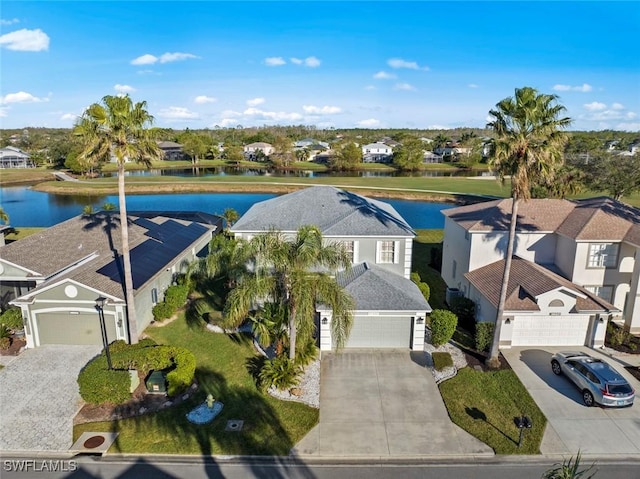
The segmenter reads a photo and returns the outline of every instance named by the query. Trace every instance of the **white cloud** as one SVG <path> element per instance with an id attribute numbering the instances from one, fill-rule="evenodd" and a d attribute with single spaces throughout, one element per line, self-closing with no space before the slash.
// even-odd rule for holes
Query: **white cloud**
<path id="1" fill-rule="evenodd" d="M 33 95 L 27 92 L 21 91 L 14 93 L 10 93 L 0 98 L 0 104 L 23 103 L 29 103 L 46 102 L 50 100 L 45 97 L 40 98 Z"/>
<path id="2" fill-rule="evenodd" d="M 151 65 L 157 63 L 168 63 L 177 61 L 181 61 L 189 59 L 195 59 L 200 57 L 190 53 L 175 52 L 173 53 L 167 52 L 158 57 L 154 55 L 150 54 L 145 54 L 138 57 L 129 62 L 133 65 Z"/>
<path id="3" fill-rule="evenodd" d="M 194 103 L 198 104 L 202 104 L 213 103 L 217 101 L 217 98 L 204 95 L 199 95 L 194 98 Z"/>
<path id="4" fill-rule="evenodd" d="M 415 89 L 415 87 L 408 83 L 396 83 L 394 86 L 395 91 L 396 90 L 409 91 L 414 91 Z"/>
<path id="5" fill-rule="evenodd" d="M 592 112 L 579 117 L 582 119 L 590 121 L 606 122 L 615 121 L 625 121 L 634 120 L 638 116 L 635 112 L 631 111 L 627 111 L 608 109 L 596 109 L 594 110 L 589 110 Z"/>
<path id="6" fill-rule="evenodd" d="M 558 91 L 568 91 L 589 92 L 593 90 L 592 86 L 586 83 L 581 84 L 583 85 L 574 86 L 562 84 L 557 84 L 553 86 L 553 90 Z"/>
<path id="7" fill-rule="evenodd" d="M 156 63 L 158 61 L 158 57 L 155 56 L 150 54 L 145 54 L 143 55 L 138 57 L 134 59 L 130 62 L 132 65 L 148 65 Z"/>
<path id="8" fill-rule="evenodd" d="M 611 105 L 611 108 L 615 110 L 623 110 L 625 108 L 624 105 L 621 104 L 616 102 Z"/>
<path id="9" fill-rule="evenodd" d="M 268 57 L 264 59 L 264 63 L 268 66 L 278 66 L 285 65 L 286 61 L 281 57 Z"/>
<path id="10" fill-rule="evenodd" d="M 9 108 L 7 107 L 0 107 L 0 117 L 6 117 L 8 116 L 8 112 Z"/>
<path id="11" fill-rule="evenodd" d="M 40 29 L 31 30 L 25 29 L 15 31 L 0 36 L 0 44 L 10 50 L 19 51 L 39 51 L 48 50 L 50 41 L 49 36 Z"/>
<path id="12" fill-rule="evenodd" d="M 11 19 L 0 19 L 0 25 L 5 26 L 11 25 L 17 23 L 19 23 L 19 19 L 15 18 Z"/>
<path id="13" fill-rule="evenodd" d="M 298 113 L 292 112 L 282 112 L 266 111 L 251 107 L 243 111 L 243 115 L 252 119 L 256 119 L 274 121 L 298 121 L 303 119 L 302 115 Z"/>
<path id="14" fill-rule="evenodd" d="M 479 88 L 479 86 L 477 84 L 471 83 L 467 85 L 469 86 L 467 87 L 474 89 Z"/>
<path id="15" fill-rule="evenodd" d="M 246 101 L 246 104 L 251 107 L 253 106 L 257 106 L 261 104 L 265 103 L 265 99 L 261 97 L 257 97 Z"/>
<path id="16" fill-rule="evenodd" d="M 318 67 L 321 63 L 321 62 L 318 58 L 314 56 L 311 56 L 304 59 L 302 59 L 294 57 L 290 58 L 291 63 L 298 65 L 302 65 L 313 68 Z"/>
<path id="17" fill-rule="evenodd" d="M 226 117 L 234 117 L 232 118 L 238 117 L 242 115 L 242 113 L 237 111 L 231 110 L 224 110 L 221 114 L 221 116 Z"/>
<path id="18" fill-rule="evenodd" d="M 374 118 L 370 118 L 370 119 L 361 120 L 357 122 L 357 125 L 361 127 L 368 128 L 369 128 L 381 125 L 379 120 Z"/>
<path id="19" fill-rule="evenodd" d="M 238 120 L 234 118 L 223 118 L 219 123 L 218 121 L 218 125 L 222 127 L 234 127 L 238 124 Z"/>
<path id="20" fill-rule="evenodd" d="M 387 64 L 391 67 L 395 69 L 399 69 L 403 68 L 405 69 L 420 70 L 429 70 L 429 68 L 425 66 L 424 67 L 420 67 L 417 62 L 413 61 L 409 61 L 399 58 L 392 58 L 387 61 Z"/>
<path id="21" fill-rule="evenodd" d="M 394 74 L 383 71 L 376 72 L 373 76 L 374 79 L 385 79 L 383 80 L 390 79 L 394 79 L 398 77 Z"/>
<path id="22" fill-rule="evenodd" d="M 619 123 L 616 127 L 616 129 L 620 130 L 629 131 L 636 131 L 640 130 L 640 122 L 634 122 L 628 123 L 622 122 L 624 123 Z"/>
<path id="23" fill-rule="evenodd" d="M 608 107 L 607 106 L 606 104 L 599 102 L 595 101 L 590 103 L 582 105 L 589 111 L 599 111 L 604 110 Z"/>
<path id="24" fill-rule="evenodd" d="M 366 87 L 365 85 L 365 90 L 372 91 L 372 90 L 376 90 L 376 87 L 373 85 L 367 85 Z"/>
<path id="25" fill-rule="evenodd" d="M 71 113 L 64 113 L 60 118 L 60 120 L 67 121 L 71 120 L 74 121 L 78 118 L 78 115 Z"/>
<path id="26" fill-rule="evenodd" d="M 453 128 L 454 127 L 435 124 L 434 125 L 430 125 L 426 128 L 429 130 L 448 130 Z"/>
<path id="27" fill-rule="evenodd" d="M 129 85 L 123 84 L 117 84 L 113 86 L 115 90 L 120 93 L 130 93 L 136 91 L 134 90 L 136 89 Z"/>
<path id="28" fill-rule="evenodd" d="M 303 110 L 308 114 L 326 115 L 331 114 L 336 114 L 341 112 L 343 110 L 339 107 L 335 106 L 324 106 L 320 107 L 311 105 L 304 105 Z"/>
<path id="29" fill-rule="evenodd" d="M 197 113 L 189 111 L 188 108 L 171 106 L 171 107 L 160 110 L 158 114 L 159 117 L 170 120 L 192 120 L 200 118 Z"/>

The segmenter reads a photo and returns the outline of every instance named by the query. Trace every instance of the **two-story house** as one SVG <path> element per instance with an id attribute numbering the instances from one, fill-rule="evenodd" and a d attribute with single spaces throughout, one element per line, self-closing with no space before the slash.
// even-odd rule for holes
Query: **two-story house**
<path id="1" fill-rule="evenodd" d="M 100 320 L 95 308 L 97 297 L 107 298 L 103 310 L 108 342 L 119 339 L 128 340 L 126 302 L 120 250 L 121 240 L 120 217 L 118 213 L 99 212 L 93 215 L 75 217 L 20 240 L 0 247 L 0 290 L 2 301 L 21 308 L 27 345 L 30 348 L 46 344 L 102 344 Z M 220 217 L 198 212 L 133 212 L 128 215 L 128 228 L 137 328 L 140 334 L 152 320 L 152 307 L 163 299 L 165 290 L 171 285 L 177 273 L 184 272 L 189 262 L 206 253 L 212 235 L 221 230 L 222 223 Z"/>
<path id="2" fill-rule="evenodd" d="M 256 160 L 260 153 L 267 157 L 273 153 L 276 149 L 271 144 L 264 142 L 256 142 L 245 145 L 243 148 L 244 154 L 247 159 L 252 160 Z"/>
<path id="3" fill-rule="evenodd" d="M 352 257 L 352 270 L 338 273 L 337 280 L 354 299 L 356 306 L 351 334 L 346 344 L 346 348 L 408 348 L 422 350 L 424 343 L 425 317 L 432 310 L 417 287 L 410 279 L 412 252 L 413 230 L 391 205 L 329 186 L 315 186 L 254 204 L 230 230 L 238 238 L 249 239 L 273 228 L 293 236 L 302 225 L 316 225 L 321 231 L 326 242 L 343 244 Z M 334 346 L 331 336 L 332 311 L 318 307 L 316 320 L 321 350 L 331 350 Z"/>
<path id="4" fill-rule="evenodd" d="M 183 145 L 172 141 L 157 141 L 158 146 L 162 150 L 163 154 L 163 159 L 169 161 L 182 160 L 186 157 L 183 151 Z"/>
<path id="5" fill-rule="evenodd" d="M 363 162 L 368 163 L 372 163 L 376 162 L 383 163 L 389 162 L 392 160 L 393 152 L 393 147 L 381 142 L 367 144 L 362 146 Z"/>
<path id="6" fill-rule="evenodd" d="M 505 347 L 511 345 L 601 345 L 603 338 L 607 319 L 623 319 L 627 329 L 635 333 L 640 332 L 640 210 L 609 198 L 600 197 L 584 200 L 534 199 L 520 203 L 514 249 L 514 267 L 509 287 L 501 344 Z M 445 235 L 443 251 L 442 276 L 449 287 L 457 289 L 477 303 L 477 321 L 495 321 L 510 219 L 511 199 L 505 199 L 445 210 Z"/>

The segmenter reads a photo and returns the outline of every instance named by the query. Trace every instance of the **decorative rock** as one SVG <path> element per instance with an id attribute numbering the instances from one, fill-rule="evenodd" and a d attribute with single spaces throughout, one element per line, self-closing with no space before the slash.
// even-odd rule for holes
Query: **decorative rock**
<path id="1" fill-rule="evenodd" d="M 193 383 L 190 387 L 191 391 L 192 390 L 198 389 L 196 388 L 198 387 L 196 383 Z"/>
<path id="2" fill-rule="evenodd" d="M 190 396 L 189 393 L 185 393 L 187 394 L 182 395 L 181 399 L 183 400 L 187 400 Z"/>
<path id="3" fill-rule="evenodd" d="M 172 401 L 166 401 L 163 405 L 163 407 L 168 407 L 172 405 Z"/>
<path id="4" fill-rule="evenodd" d="M 299 397 L 302 395 L 302 391 L 300 388 L 294 387 L 289 390 L 290 394 L 294 396 Z"/>
<path id="5" fill-rule="evenodd" d="M 142 406 L 139 410 L 139 414 L 144 414 L 147 410 L 147 408 L 143 407 Z"/>

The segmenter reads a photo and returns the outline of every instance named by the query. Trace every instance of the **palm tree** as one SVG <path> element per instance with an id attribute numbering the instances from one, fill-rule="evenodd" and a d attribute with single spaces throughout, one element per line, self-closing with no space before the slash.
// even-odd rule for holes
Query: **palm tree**
<path id="1" fill-rule="evenodd" d="M 253 271 L 243 277 L 236 288 L 230 293 L 225 308 L 225 314 L 228 322 L 232 325 L 239 325 L 257 302 L 266 298 L 281 304 L 287 311 L 289 340 L 289 359 L 295 360 L 297 337 L 299 334 L 304 345 L 314 332 L 316 304 L 321 303 L 329 305 L 333 309 L 332 332 L 338 347 L 342 347 L 346 341 L 352 325 L 353 300 L 337 282 L 332 273 L 350 267 L 350 262 L 347 252 L 340 244 L 332 244 L 324 245 L 321 231 L 316 226 L 303 226 L 297 232 L 294 238 L 288 238 L 280 232 L 272 231 L 256 236 L 249 241 L 253 259 Z"/>
<path id="2" fill-rule="evenodd" d="M 10 223 L 9 222 L 9 216 L 0 205 L 0 221 L 1 221 L 6 224 Z"/>
<path id="3" fill-rule="evenodd" d="M 231 208 L 226 208 L 223 213 L 222 215 L 221 215 L 225 222 L 226 230 L 228 231 L 239 218 L 239 214 L 238 213 L 235 209 Z"/>
<path id="4" fill-rule="evenodd" d="M 118 168 L 118 184 L 122 253 L 127 311 L 128 334 L 130 343 L 137 343 L 138 337 L 136 315 L 134 302 L 127 218 L 124 169 L 126 161 L 135 161 L 149 166 L 151 162 L 162 158 L 162 152 L 153 138 L 148 128 L 153 124 L 153 118 L 146 109 L 146 102 L 138 102 L 134 104 L 128 95 L 122 96 L 105 96 L 100 103 L 94 103 L 87 108 L 74 127 L 74 134 L 82 141 L 84 148 L 80 157 L 86 159 L 94 159 L 98 161 L 107 161 L 113 156 L 116 160 Z"/>
<path id="5" fill-rule="evenodd" d="M 487 364 L 492 367 L 499 367 L 499 344 L 514 244 L 519 202 L 530 198 L 531 186 L 541 182 L 549 181 L 563 161 L 563 153 L 566 135 L 562 130 L 571 124 L 571 118 L 559 117 L 566 109 L 557 102 L 557 95 L 540 94 L 530 86 L 515 90 L 515 96 L 503 99 L 489 113 L 491 120 L 486 126 L 495 132 L 489 162 L 502 181 L 510 175 L 512 201 L 509 232 L 503 277 L 492 344 Z"/>

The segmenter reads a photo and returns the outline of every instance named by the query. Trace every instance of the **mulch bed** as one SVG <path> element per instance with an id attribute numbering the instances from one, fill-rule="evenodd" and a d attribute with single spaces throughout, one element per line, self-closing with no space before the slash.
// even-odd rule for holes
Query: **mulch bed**
<path id="1" fill-rule="evenodd" d="M 26 341 L 24 339 L 20 338 L 11 337 L 11 343 L 9 349 L 0 349 L 0 355 L 5 356 L 17 356 L 26 345 Z"/>
<path id="2" fill-rule="evenodd" d="M 639 368 L 635 366 L 629 366 L 625 367 L 626 370 L 639 381 L 640 381 L 640 368 Z"/>
<path id="3" fill-rule="evenodd" d="M 491 370 L 484 364 L 487 358 L 487 354 L 470 349 L 463 346 L 457 343 L 457 347 L 463 351 L 467 362 L 469 367 L 477 370 L 482 369 L 482 371 L 487 371 Z M 502 354 L 501 352 L 499 356 L 500 362 L 500 366 L 499 370 L 508 370 L 512 369 L 511 367 Z"/>
<path id="4" fill-rule="evenodd" d="M 640 339 L 637 335 L 626 333 L 620 325 L 613 323 L 607 328 L 607 333 L 605 337 L 605 346 L 620 352 L 631 354 L 640 354 Z M 612 330 L 624 334 L 624 339 L 622 344 L 612 343 Z"/>

